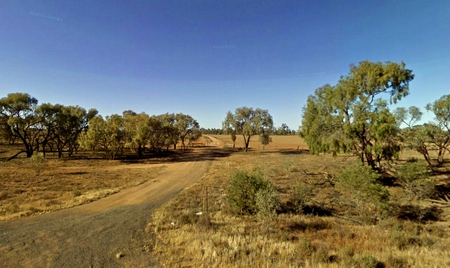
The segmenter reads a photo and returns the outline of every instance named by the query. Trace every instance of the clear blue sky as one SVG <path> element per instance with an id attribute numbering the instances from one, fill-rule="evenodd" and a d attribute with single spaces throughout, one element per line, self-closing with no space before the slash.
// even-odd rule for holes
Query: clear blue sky
<path id="1" fill-rule="evenodd" d="M 450 1 L 322 1 L 192 0 L 95 1 L 1 0 L 0 5 L 0 98 L 11 92 L 26 92 L 37 98 L 40 103 L 50 102 L 98 109 L 103 116 L 130 109 L 152 115 L 168 112 L 181 112 L 193 116 L 205 128 L 220 128 L 227 111 L 243 106 L 268 109 L 277 127 L 286 122 L 291 129 L 297 129 L 301 122 L 301 112 L 308 96 L 325 83 L 336 84 L 340 76 L 348 73 L 349 65 L 363 60 L 404 62 L 417 76 L 411 84 L 411 95 L 400 102 L 400 106 L 423 106 L 450 92 L 448 81 L 450 73 Z"/>

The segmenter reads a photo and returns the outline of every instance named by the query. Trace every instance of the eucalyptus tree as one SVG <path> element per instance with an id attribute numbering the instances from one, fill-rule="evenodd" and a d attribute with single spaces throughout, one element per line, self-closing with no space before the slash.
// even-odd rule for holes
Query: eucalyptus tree
<path id="1" fill-rule="evenodd" d="M 175 122 L 174 126 L 177 130 L 178 136 L 181 141 L 182 145 L 182 148 L 184 149 L 186 148 L 185 141 L 186 139 L 191 140 L 195 137 L 199 138 L 200 128 L 199 124 L 192 116 L 179 113 L 175 115 L 176 122 Z"/>
<path id="2" fill-rule="evenodd" d="M 41 143 L 45 154 L 45 145 L 56 146 L 58 153 L 58 157 L 61 158 L 65 149 L 70 157 L 73 154 L 78 145 L 77 140 L 80 134 L 87 129 L 89 121 L 99 112 L 95 109 L 91 109 L 87 112 L 84 108 L 77 106 L 66 106 L 58 104 L 54 105 L 47 103 L 39 105 L 36 112 L 41 119 L 42 130 L 41 135 Z"/>
<path id="3" fill-rule="evenodd" d="M 400 134 L 401 139 L 405 147 L 416 151 L 423 155 L 424 158 L 430 167 L 432 166 L 431 158 L 429 154 L 428 145 L 430 140 L 429 135 L 429 131 L 432 127 L 427 124 L 421 125 L 416 125 L 421 119 L 423 114 L 419 108 L 415 106 L 412 106 L 407 109 L 403 107 L 399 107 L 394 111 L 394 115 L 396 119 L 399 129 L 403 124 L 405 127 L 401 129 Z"/>
<path id="4" fill-rule="evenodd" d="M 142 157 L 146 146 L 150 139 L 150 133 L 151 129 L 150 118 L 147 114 L 143 113 L 137 114 L 131 111 L 124 111 L 123 113 L 125 132 L 126 130 L 126 140 L 130 143 L 131 147 L 137 151 L 138 157 Z"/>
<path id="5" fill-rule="evenodd" d="M 260 135 L 260 142 L 268 144 L 270 141 L 270 135 L 273 128 L 273 119 L 267 110 L 249 108 L 244 106 L 236 109 L 234 114 L 229 111 L 226 116 L 225 121 L 222 123 L 224 131 L 231 134 L 232 138 L 236 135 L 242 135 L 244 140 L 245 148 L 246 152 L 248 150 L 251 137 L 254 135 Z"/>
<path id="6" fill-rule="evenodd" d="M 426 107 L 427 110 L 433 112 L 435 116 L 435 123 L 430 125 L 434 126 L 430 129 L 429 134 L 431 142 L 435 144 L 438 148 L 438 164 L 442 165 L 444 161 L 444 156 L 446 151 L 450 151 L 449 147 L 450 145 L 450 93 L 449 95 L 445 95 L 440 98 L 432 103 L 427 104 Z"/>
<path id="7" fill-rule="evenodd" d="M 123 117 L 117 114 L 112 114 L 114 115 L 104 117 L 106 118 L 104 119 L 100 116 L 96 116 L 90 120 L 88 130 L 80 135 L 79 142 L 81 147 L 90 150 L 97 150 L 105 152 L 109 159 L 114 159 L 123 153 L 126 139 L 124 123 Z"/>
<path id="8" fill-rule="evenodd" d="M 306 105 L 303 109 L 301 132 L 312 153 L 331 153 L 335 155 L 339 153 L 354 153 L 359 156 L 362 163 L 366 163 L 374 169 L 379 165 L 382 158 L 388 159 L 396 155 L 400 149 L 399 145 L 395 138 L 399 132 L 394 115 L 389 110 L 387 100 L 380 98 L 381 94 L 388 94 L 391 103 L 396 103 L 409 94 L 409 83 L 413 80 L 414 76 L 411 70 L 407 69 L 404 63 L 386 63 L 363 61 L 357 66 L 351 64 L 349 74 L 341 77 L 336 86 L 326 85 L 317 89 L 314 95 L 309 96 Z"/>
<path id="9" fill-rule="evenodd" d="M 23 143 L 27 157 L 31 157 L 34 151 L 38 149 L 39 141 L 41 118 L 35 114 L 38 104 L 38 100 L 26 93 L 10 93 L 5 97 L 0 99 L 0 115 L 4 130 L 3 130 L 6 134 L 17 138 Z"/>

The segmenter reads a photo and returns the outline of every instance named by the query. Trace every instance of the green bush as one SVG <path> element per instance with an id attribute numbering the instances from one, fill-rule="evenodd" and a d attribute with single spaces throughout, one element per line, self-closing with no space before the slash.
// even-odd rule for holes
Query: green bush
<path id="1" fill-rule="evenodd" d="M 292 187 L 291 200 L 295 207 L 296 212 L 300 214 L 303 213 L 305 207 L 311 203 L 312 198 L 313 194 L 312 187 L 308 185 L 298 182 L 297 184 Z"/>
<path id="2" fill-rule="evenodd" d="M 250 173 L 246 171 L 238 170 L 233 173 L 230 177 L 229 184 L 227 191 L 227 195 L 228 203 L 233 210 L 238 213 L 245 214 L 253 214 L 257 212 L 257 207 L 256 198 L 258 191 L 265 190 L 271 187 L 270 181 L 264 179 L 263 173 L 259 170 L 254 170 Z"/>
<path id="3" fill-rule="evenodd" d="M 414 162 L 408 162 L 401 166 L 397 170 L 397 179 L 398 183 L 402 186 L 409 195 L 410 200 L 415 199 L 430 198 L 435 192 L 435 184 L 434 180 L 430 179 L 430 175 L 428 165 L 421 161 Z"/>
<path id="4" fill-rule="evenodd" d="M 278 197 L 278 193 L 270 183 L 267 188 L 264 188 L 257 191 L 256 196 L 256 200 L 257 216 L 260 221 L 265 225 L 267 231 L 268 231 L 271 223 L 276 219 L 277 213 L 276 211 L 280 208 L 280 201 Z"/>
<path id="5" fill-rule="evenodd" d="M 36 173 L 36 175 L 40 175 L 41 171 L 45 168 L 47 164 L 47 160 L 40 154 L 39 153 L 35 153 L 31 156 L 30 160 L 31 164 L 34 169 Z"/>
<path id="6" fill-rule="evenodd" d="M 360 219 L 366 222 L 372 223 L 377 217 L 381 216 L 382 212 L 388 208 L 389 194 L 388 189 L 380 184 L 378 180 L 380 176 L 368 166 L 355 165 L 344 169 L 337 177 L 336 187 L 343 193 L 344 203 L 347 203 L 350 207 L 354 207 Z"/>

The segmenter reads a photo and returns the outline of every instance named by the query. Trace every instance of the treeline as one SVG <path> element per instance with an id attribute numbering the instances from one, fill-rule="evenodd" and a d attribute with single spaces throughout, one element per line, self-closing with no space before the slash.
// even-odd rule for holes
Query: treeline
<path id="1" fill-rule="evenodd" d="M 27 157 L 31 157 L 37 150 L 44 154 L 48 152 L 58 152 L 58 157 L 62 157 L 65 151 L 70 157 L 80 148 L 98 151 L 104 151 L 108 158 L 113 159 L 123 154 L 124 149 L 132 149 L 140 158 L 148 151 L 159 152 L 164 149 L 168 150 L 172 145 L 174 149 L 180 141 L 183 148 L 191 141 L 199 138 L 201 134 L 198 122 L 189 115 L 168 113 L 150 116 L 144 113 L 136 113 L 130 110 L 124 111 L 122 115 L 115 114 L 103 118 L 95 108 L 87 110 L 78 106 L 68 106 L 46 103 L 38 105 L 38 100 L 26 93 L 12 93 L 0 99 L 0 137 L 8 143 L 13 144 L 20 140 L 25 149 L 12 157 L 14 157 L 21 153 L 26 153 Z"/>
<path id="2" fill-rule="evenodd" d="M 275 127 L 272 129 L 271 134 L 276 135 L 295 135 L 298 133 L 294 130 L 292 130 L 286 125 L 288 124 L 283 123 L 279 128 L 275 128 Z M 201 128 L 201 132 L 204 134 L 219 135 L 227 134 L 227 131 L 222 130 L 224 129 L 214 128 L 210 128 L 204 129 L 206 128 Z"/>

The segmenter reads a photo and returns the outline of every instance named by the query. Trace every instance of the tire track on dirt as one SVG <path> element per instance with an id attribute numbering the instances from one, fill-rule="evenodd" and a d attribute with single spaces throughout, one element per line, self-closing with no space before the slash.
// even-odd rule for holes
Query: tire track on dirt
<path id="1" fill-rule="evenodd" d="M 144 230 L 153 210 L 172 198 L 183 189 L 202 177 L 207 171 L 210 165 L 211 160 L 199 161 L 164 164 L 168 167 L 156 178 L 139 186 L 127 189 L 118 193 L 91 203 L 46 214 L 32 216 L 15 220 L 0 222 L 0 267 L 153 267 L 158 266 L 151 257 L 149 253 L 143 251 L 142 242 L 147 235 Z M 117 259 L 116 254 L 120 252 L 124 254 L 123 258 Z"/>

